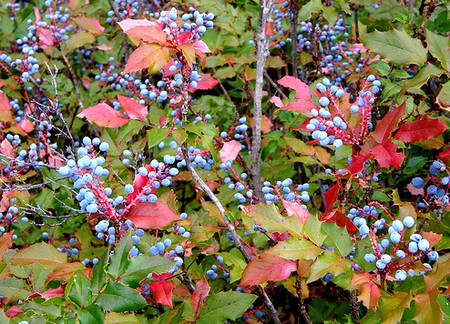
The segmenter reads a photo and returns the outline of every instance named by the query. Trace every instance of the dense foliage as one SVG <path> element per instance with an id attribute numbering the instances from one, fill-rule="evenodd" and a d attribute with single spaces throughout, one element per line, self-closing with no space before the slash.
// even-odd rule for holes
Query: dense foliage
<path id="1" fill-rule="evenodd" d="M 1 0 L 0 17 L 0 323 L 220 323 L 227 322 L 386 323 L 437 323 L 450 321 L 450 206 L 450 172 L 449 119 L 450 101 L 449 3 L 445 1 L 315 1 L 222 1 L 40 0 L 11 3 Z"/>

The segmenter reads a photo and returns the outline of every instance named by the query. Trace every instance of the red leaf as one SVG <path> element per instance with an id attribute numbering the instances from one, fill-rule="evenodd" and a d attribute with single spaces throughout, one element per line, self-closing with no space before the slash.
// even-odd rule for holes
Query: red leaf
<path id="1" fill-rule="evenodd" d="M 165 45 L 167 41 L 167 34 L 160 29 L 159 25 L 154 26 L 140 26 L 134 27 L 125 31 L 124 31 L 127 35 L 131 37 L 135 37 L 149 43 L 156 43 L 160 45 Z"/>
<path id="2" fill-rule="evenodd" d="M 10 104 L 10 102 L 7 96 L 2 92 L 0 92 L 0 122 L 13 122 L 13 114 L 12 112 L 13 110 Z"/>
<path id="3" fill-rule="evenodd" d="M 162 128 L 168 124 L 168 118 L 165 116 L 163 116 L 159 118 L 159 124 L 160 128 Z"/>
<path id="4" fill-rule="evenodd" d="M 306 100 L 302 99 L 298 99 L 296 102 L 292 102 L 288 104 L 288 105 L 281 108 L 280 107 L 281 110 L 296 111 L 309 111 L 315 108 L 317 109 L 318 108 L 313 102 Z"/>
<path id="5" fill-rule="evenodd" d="M 444 163 L 448 163 L 450 160 L 450 149 L 446 149 L 448 150 L 445 150 L 438 155 L 438 159 L 442 160 Z"/>
<path id="6" fill-rule="evenodd" d="M 138 173 L 137 173 L 134 180 L 133 185 L 133 189 L 134 189 L 133 193 L 129 194 L 126 199 L 127 203 L 130 204 L 144 191 L 148 189 L 149 188 L 144 188 L 148 185 L 151 190 L 151 193 L 155 193 L 156 191 L 157 190 L 151 187 L 152 182 L 147 176 L 143 176 Z M 146 165 L 145 167 L 147 171 L 147 172 L 151 172 L 155 171 L 155 169 L 149 165 Z"/>
<path id="7" fill-rule="evenodd" d="M 117 97 L 119 102 L 121 106 L 125 111 L 130 119 L 142 121 L 146 121 L 148 115 L 148 111 L 147 107 L 141 105 L 134 100 L 130 98 L 119 95 Z"/>
<path id="8" fill-rule="evenodd" d="M 270 281 L 282 281 L 288 279 L 291 273 L 297 270 L 297 261 L 289 261 L 274 255 L 264 254 L 250 261 L 243 273 L 240 285 L 245 286 L 254 286 Z"/>
<path id="9" fill-rule="evenodd" d="M 378 305 L 378 301 L 381 296 L 380 290 L 379 289 L 377 285 L 372 283 L 367 283 L 363 285 L 363 286 L 358 297 L 358 300 L 362 301 L 362 302 L 366 307 L 371 309 L 374 310 L 376 309 Z"/>
<path id="10" fill-rule="evenodd" d="M 335 184 L 326 191 L 325 190 L 324 196 L 326 205 L 325 214 L 327 214 L 331 212 L 333 208 L 334 203 L 337 201 L 339 190 L 339 185 Z"/>
<path id="11" fill-rule="evenodd" d="M 191 303 L 194 310 L 197 318 L 200 309 L 200 305 L 204 303 L 204 299 L 208 296 L 210 291 L 210 287 L 207 281 L 203 276 L 196 284 L 196 286 L 194 292 L 191 297 Z"/>
<path id="12" fill-rule="evenodd" d="M 282 202 L 288 216 L 292 216 L 294 215 L 296 216 L 304 223 L 308 220 L 309 216 L 309 212 L 307 210 L 303 209 L 301 205 L 300 204 L 296 202 L 292 202 L 284 200 L 282 200 Z"/>
<path id="13" fill-rule="evenodd" d="M 356 174 L 360 172 L 363 168 L 366 161 L 369 160 L 372 155 L 373 154 L 367 153 L 369 154 L 363 155 L 352 156 L 352 162 L 349 167 L 348 169 L 351 174 Z"/>
<path id="14" fill-rule="evenodd" d="M 27 133 L 29 133 L 34 130 L 34 126 L 32 122 L 31 121 L 27 119 L 24 119 L 20 121 L 19 125 L 22 130 Z"/>
<path id="15" fill-rule="evenodd" d="M 133 222 L 136 227 L 145 229 L 158 228 L 163 228 L 168 226 L 176 221 L 180 220 L 179 216 L 172 211 L 167 205 L 159 201 L 154 203 L 146 202 L 138 202 L 130 208 L 126 217 Z"/>
<path id="16" fill-rule="evenodd" d="M 201 78 L 201 81 L 198 82 L 196 88 L 193 88 L 189 87 L 189 91 L 192 92 L 196 91 L 197 90 L 209 90 L 214 88 L 219 82 L 215 79 L 209 74 L 200 74 Z"/>
<path id="17" fill-rule="evenodd" d="M 87 108 L 76 116 L 80 118 L 86 117 L 90 121 L 102 127 L 109 127 L 111 128 L 120 127 L 128 123 L 129 120 L 123 116 L 123 114 L 115 110 L 111 107 L 105 103 L 101 103 L 94 106 Z"/>
<path id="18" fill-rule="evenodd" d="M 281 98 L 277 97 L 278 96 L 274 96 L 268 101 L 272 103 L 279 108 L 283 108 L 285 107 L 283 102 L 282 102 Z M 309 121 L 308 122 L 309 124 Z"/>
<path id="19" fill-rule="evenodd" d="M 385 168 L 387 169 L 391 166 L 398 170 L 402 164 L 404 159 L 403 153 L 397 151 L 397 146 L 390 139 L 380 144 L 371 149 L 370 153 L 371 152 L 379 164 L 381 168 Z"/>
<path id="20" fill-rule="evenodd" d="M 162 47 L 158 44 L 146 44 L 144 43 L 135 50 L 129 57 L 124 70 L 124 73 L 136 72 L 144 69 L 148 69 L 150 74 L 156 73 L 162 69 L 170 60 L 170 51 L 167 47 Z"/>
<path id="21" fill-rule="evenodd" d="M 37 32 L 39 39 L 39 47 L 40 47 L 44 49 L 54 46 L 54 40 L 52 31 L 46 28 L 38 27 L 36 27 Z"/>
<path id="22" fill-rule="evenodd" d="M 375 130 L 371 135 L 376 142 L 380 144 L 387 140 L 387 139 L 391 137 L 391 133 L 397 129 L 399 121 L 404 115 L 406 104 L 407 103 L 403 103 L 402 105 L 391 111 L 386 114 L 377 124 Z"/>
<path id="23" fill-rule="evenodd" d="M 164 306 L 167 306 L 171 308 L 173 307 L 172 302 L 172 295 L 174 287 L 173 283 L 164 279 L 162 280 L 150 283 L 150 291 L 156 302 Z"/>
<path id="24" fill-rule="evenodd" d="M 24 312 L 16 306 L 11 306 L 6 312 L 5 310 L 5 315 L 10 318 L 13 318 L 17 316 L 22 313 Z"/>
<path id="25" fill-rule="evenodd" d="M 224 143 L 222 148 L 219 154 L 221 159 L 222 163 L 226 163 L 228 161 L 234 161 L 238 155 L 241 150 L 241 144 L 238 142 L 234 140 L 227 142 Z"/>
<path id="26" fill-rule="evenodd" d="M 103 44 L 99 46 L 95 46 L 95 48 L 103 51 L 107 51 L 112 49 L 113 48 L 105 44 Z"/>
<path id="27" fill-rule="evenodd" d="M 97 19 L 93 18 L 83 17 L 76 17 L 71 19 L 80 27 L 93 34 L 98 35 L 102 34 L 104 30 L 104 26 L 103 28 L 100 23 Z"/>
<path id="28" fill-rule="evenodd" d="M 330 223 L 334 223 L 340 227 L 344 228 L 344 226 L 349 234 L 353 234 L 357 233 L 358 229 L 357 228 L 349 218 L 340 210 L 335 210 L 322 216 L 320 220 L 323 221 Z"/>
<path id="29" fill-rule="evenodd" d="M 279 80 L 278 79 L 278 83 L 283 86 L 295 90 L 296 92 L 295 98 L 297 99 L 310 100 L 312 97 L 309 86 L 303 82 L 299 79 L 291 76 L 286 76 Z"/>
<path id="30" fill-rule="evenodd" d="M 0 147 L 0 153 L 6 157 L 15 158 L 14 153 L 14 149 L 10 142 L 6 139 L 5 139 L 1 142 Z"/>
<path id="31" fill-rule="evenodd" d="M 147 27 L 151 27 L 158 26 L 158 24 L 154 22 L 152 22 L 146 19 L 126 19 L 119 22 L 118 23 L 118 24 L 124 32 L 126 32 L 131 29 L 140 26 Z"/>
<path id="32" fill-rule="evenodd" d="M 49 289 L 41 294 L 41 297 L 47 300 L 57 297 L 63 297 L 65 292 L 65 290 L 61 287 L 54 289 Z"/>
<path id="33" fill-rule="evenodd" d="M 289 237 L 289 233 L 287 232 L 285 232 L 281 234 L 277 232 L 271 232 L 273 233 L 269 233 L 269 235 L 273 241 L 280 242 L 287 241 Z"/>
<path id="34" fill-rule="evenodd" d="M 195 48 L 196 54 L 197 52 L 204 53 L 210 53 L 211 51 L 208 47 L 203 41 L 198 40 L 193 43 L 194 50 Z"/>
<path id="35" fill-rule="evenodd" d="M 441 121 L 436 119 L 432 119 L 425 117 L 421 119 L 403 124 L 399 130 L 395 135 L 394 138 L 401 141 L 409 143 L 424 141 L 428 139 L 435 138 L 445 132 L 447 128 L 445 124 Z"/>

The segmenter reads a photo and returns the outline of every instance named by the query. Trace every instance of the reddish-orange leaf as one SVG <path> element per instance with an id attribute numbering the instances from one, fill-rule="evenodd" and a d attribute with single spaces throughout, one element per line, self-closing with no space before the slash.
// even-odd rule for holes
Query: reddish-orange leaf
<path id="1" fill-rule="evenodd" d="M 5 139 L 1 142 L 0 147 L 0 153 L 5 156 L 7 157 L 14 158 L 14 149 L 10 142 L 6 139 Z"/>
<path id="2" fill-rule="evenodd" d="M 355 234 L 358 230 L 357 228 L 349 218 L 340 210 L 334 210 L 330 212 L 323 215 L 319 220 L 324 221 L 330 223 L 334 223 L 340 227 L 345 227 L 348 233 L 353 234 Z"/>
<path id="3" fill-rule="evenodd" d="M 297 270 L 297 261 L 289 261 L 274 255 L 264 254 L 252 260 L 247 266 L 242 275 L 242 278 L 240 284 L 243 286 L 254 286 L 270 281 L 282 281 L 288 279 L 291 273 Z"/>
<path id="4" fill-rule="evenodd" d="M 234 140 L 227 142 L 224 143 L 222 148 L 219 153 L 222 163 L 226 163 L 228 161 L 234 161 L 238 155 L 241 150 L 241 144 L 238 142 Z"/>
<path id="5" fill-rule="evenodd" d="M 369 283 L 372 282 L 373 278 L 369 273 L 365 272 L 363 273 L 354 273 L 352 278 L 351 281 L 351 285 L 354 286 L 358 286 L 361 284 Z"/>
<path id="6" fill-rule="evenodd" d="M 12 240 L 13 232 L 5 232 L 0 238 L 0 260 L 2 260 L 4 255 L 12 246 L 13 241 Z"/>
<path id="7" fill-rule="evenodd" d="M 172 302 L 172 295 L 174 287 L 173 283 L 164 279 L 158 281 L 150 283 L 150 291 L 155 301 L 163 306 L 167 306 L 171 308 L 173 307 Z"/>
<path id="8" fill-rule="evenodd" d="M 291 76 L 286 76 L 279 80 L 278 79 L 278 83 L 283 86 L 295 90 L 296 92 L 295 98 L 297 99 L 310 100 L 312 97 L 309 86 L 303 82 L 299 79 Z"/>
<path id="9" fill-rule="evenodd" d="M 283 205 L 286 210 L 288 216 L 294 216 L 298 217 L 304 224 L 308 219 L 309 217 L 309 212 L 306 210 L 302 208 L 302 207 L 299 203 L 295 202 L 291 202 L 283 199 L 282 201 Z"/>
<path id="10" fill-rule="evenodd" d="M 387 169 L 391 166 L 398 170 L 402 164 L 404 159 L 403 153 L 397 151 L 398 146 L 394 144 L 390 138 L 388 140 L 374 147 L 370 151 L 379 164 L 381 168 L 385 168 Z"/>
<path id="11" fill-rule="evenodd" d="M 124 70 L 124 73 L 136 72 L 140 71 L 149 67 L 152 61 L 152 57 L 149 54 L 153 51 L 155 46 L 147 44 L 143 44 L 137 48 L 129 57 Z"/>
<path id="12" fill-rule="evenodd" d="M 98 35 L 102 34 L 104 30 L 104 26 L 103 28 L 100 23 L 96 18 L 80 17 L 76 17 L 71 19 L 80 27 L 93 34 Z"/>
<path id="13" fill-rule="evenodd" d="M 396 139 L 404 142 L 411 143 L 423 141 L 437 137 L 446 131 L 447 127 L 443 122 L 437 119 L 431 119 L 427 117 L 422 118 L 422 119 L 410 122 L 404 123 L 394 137 Z"/>
<path id="14" fill-rule="evenodd" d="M 209 90 L 214 88 L 218 83 L 219 82 L 215 79 L 209 74 L 200 74 L 201 78 L 201 81 L 198 82 L 196 88 L 189 87 L 189 91 L 192 92 L 196 91 L 197 90 Z"/>
<path id="15" fill-rule="evenodd" d="M 39 47 L 40 47 L 44 49 L 54 46 L 54 40 L 52 31 L 46 28 L 38 27 L 36 28 L 39 39 Z"/>
<path id="16" fill-rule="evenodd" d="M 7 96 L 2 92 L 0 92 L 0 122 L 12 122 L 13 120 L 12 108 L 9 102 L 9 100 Z"/>
<path id="17" fill-rule="evenodd" d="M 314 103 L 308 100 L 303 99 L 299 98 L 301 99 L 296 99 L 298 100 L 294 102 L 290 102 L 287 106 L 281 107 L 279 108 L 283 110 L 294 111 L 309 111 L 317 107 Z"/>
<path id="18" fill-rule="evenodd" d="M 329 188 L 324 194 L 325 201 L 326 205 L 325 214 L 327 214 L 331 212 L 333 208 L 334 203 L 337 201 L 339 190 L 339 185 L 336 184 Z"/>
<path id="19" fill-rule="evenodd" d="M 82 112 L 76 116 L 80 118 L 86 117 L 90 121 L 98 125 L 98 126 L 114 128 L 116 127 L 120 127 L 126 124 L 129 120 L 125 118 L 123 114 L 115 110 L 106 103 L 100 103 L 100 104 L 90 107 L 82 111 Z"/>
<path id="20" fill-rule="evenodd" d="M 13 318 L 17 316 L 22 313 L 24 312 L 16 306 L 11 306 L 6 312 L 5 310 L 5 315 L 10 318 Z"/>
<path id="21" fill-rule="evenodd" d="M 55 289 L 49 289 L 41 294 L 41 297 L 47 300 L 57 297 L 63 297 L 65 292 L 66 291 L 62 288 L 64 287 L 59 287 Z"/>
<path id="22" fill-rule="evenodd" d="M 181 51 L 189 66 L 192 66 L 196 61 L 196 57 L 195 50 L 192 43 L 187 43 L 180 46 Z"/>
<path id="23" fill-rule="evenodd" d="M 126 19 L 119 22 L 118 23 L 118 24 L 124 32 L 126 32 L 131 29 L 139 26 L 146 27 L 151 27 L 158 26 L 157 22 L 152 22 L 146 19 Z"/>
<path id="24" fill-rule="evenodd" d="M 391 133 L 397 129 L 399 121 L 404 115 L 406 104 L 407 103 L 403 103 L 402 105 L 391 111 L 386 114 L 377 124 L 375 129 L 373 133 L 371 133 L 372 138 L 374 138 L 376 142 L 380 144 L 382 143 L 391 137 Z"/>
<path id="25" fill-rule="evenodd" d="M 371 309 L 375 311 L 378 305 L 378 301 L 381 295 L 380 291 L 377 285 L 372 283 L 367 283 L 363 285 L 363 286 L 358 297 L 358 300 L 362 302 L 366 307 Z"/>
<path id="26" fill-rule="evenodd" d="M 151 186 L 151 182 L 149 178 L 147 176 L 143 176 L 138 173 L 136 173 L 133 184 L 134 192 L 128 195 L 127 196 L 126 200 L 128 204 L 131 204 L 135 198 L 139 196 L 143 190 L 147 190 L 143 188 L 147 185 Z M 144 166 L 149 174 L 150 172 L 155 171 L 155 169 L 149 165 Z M 156 189 L 152 188 L 151 187 L 151 192 L 153 195 L 156 191 Z"/>
<path id="27" fill-rule="evenodd" d="M 196 286 L 194 292 L 191 297 L 191 303 L 197 318 L 200 309 L 200 305 L 204 304 L 204 299 L 208 296 L 210 291 L 210 287 L 207 281 L 203 276 L 196 284 Z"/>
<path id="28" fill-rule="evenodd" d="M 435 245 L 441 241 L 443 235 L 432 232 L 422 232 L 421 234 L 423 239 L 426 239 L 430 244 L 430 248 L 431 248 Z"/>
<path id="29" fill-rule="evenodd" d="M 147 107 L 141 105 L 134 100 L 130 98 L 119 95 L 117 97 L 119 102 L 121 106 L 125 111 L 130 119 L 142 121 L 146 121 L 148 115 L 148 111 Z"/>
<path id="30" fill-rule="evenodd" d="M 159 25 L 154 26 L 137 26 L 127 30 L 125 32 L 128 36 L 137 38 L 141 39 L 145 42 L 150 43 L 156 43 L 160 45 L 165 45 L 167 41 L 167 34 L 160 29 Z"/>
<path id="31" fill-rule="evenodd" d="M 448 163 L 450 160 L 450 149 L 447 149 L 443 151 L 438 155 L 438 159 L 442 160 L 443 162 Z"/>
<path id="32" fill-rule="evenodd" d="M 363 168 L 364 167 L 364 163 L 373 155 L 369 153 L 370 154 L 362 154 L 354 156 L 352 156 L 352 162 L 349 167 L 349 169 L 348 169 L 351 174 L 356 174 L 360 172 Z"/>
<path id="33" fill-rule="evenodd" d="M 278 96 L 274 96 L 268 101 L 272 103 L 279 108 L 284 108 L 285 106 L 281 99 L 282 98 L 276 97 Z M 309 124 L 309 121 L 308 122 Z"/>
<path id="34" fill-rule="evenodd" d="M 130 209 L 126 217 L 128 219 L 132 221 L 136 227 L 145 229 L 156 228 L 164 228 L 170 225 L 176 221 L 180 220 L 179 216 L 172 211 L 167 205 L 159 201 L 154 203 L 146 202 L 138 202 L 133 206 Z"/>

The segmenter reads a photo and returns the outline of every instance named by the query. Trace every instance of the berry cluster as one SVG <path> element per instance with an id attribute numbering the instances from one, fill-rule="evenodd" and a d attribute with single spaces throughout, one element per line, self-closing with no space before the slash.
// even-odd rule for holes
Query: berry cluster
<path id="1" fill-rule="evenodd" d="M 413 194 L 419 194 L 417 206 L 419 210 L 432 210 L 441 209 L 449 204 L 450 196 L 449 190 L 450 188 L 450 177 L 449 172 L 446 166 L 443 162 L 436 160 L 431 165 L 429 169 L 429 176 L 425 179 L 418 177 L 413 178 L 410 185 L 419 192 L 413 192 Z"/>
<path id="2" fill-rule="evenodd" d="M 388 226 L 383 218 L 378 219 L 371 225 L 363 217 L 363 211 L 357 210 L 351 210 L 351 216 L 354 224 L 359 227 L 360 238 L 363 239 L 367 236 L 369 237 L 373 251 L 373 253 L 365 253 L 364 260 L 368 263 L 375 263 L 375 272 L 379 274 L 394 274 L 396 280 L 401 281 L 406 280 L 406 274 L 412 277 L 416 274 L 414 268 L 417 268 L 416 263 L 421 260 L 423 267 L 429 270 L 420 271 L 418 275 L 422 275 L 431 269 L 430 263 L 436 262 L 439 257 L 438 252 L 430 250 L 430 242 L 419 234 L 413 232 L 415 221 L 412 216 L 408 216 L 402 220 L 393 220 L 391 226 Z M 375 210 L 369 207 L 364 212 L 371 218 L 377 218 Z M 360 268 L 357 264 L 356 269 Z"/>
<path id="3" fill-rule="evenodd" d="M 320 109 L 312 108 L 311 113 L 312 118 L 306 126 L 306 130 L 312 132 L 312 138 L 320 143 L 320 145 L 325 146 L 332 144 L 337 149 L 345 145 L 362 145 L 373 126 L 371 122 L 372 112 L 376 99 L 376 97 L 380 90 L 381 83 L 371 74 L 366 80 L 354 104 L 349 104 L 348 99 L 344 98 L 345 94 L 343 89 L 331 84 L 330 80 L 326 78 L 316 85 L 317 92 L 320 96 L 319 101 Z M 359 114 L 361 119 L 359 128 L 350 126 L 350 121 L 351 115 Z"/>

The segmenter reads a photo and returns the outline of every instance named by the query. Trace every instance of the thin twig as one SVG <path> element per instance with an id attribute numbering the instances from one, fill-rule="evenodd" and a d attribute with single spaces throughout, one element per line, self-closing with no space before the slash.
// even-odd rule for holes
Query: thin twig
<path id="1" fill-rule="evenodd" d="M 267 72 L 268 71 L 264 71 L 264 75 L 269 82 L 281 96 L 284 99 L 288 99 L 288 97 L 284 94 L 282 90 L 277 84 L 270 76 Z"/>
<path id="2" fill-rule="evenodd" d="M 298 76 L 297 57 L 297 32 L 298 8 L 298 0 L 291 0 L 290 7 L 290 27 L 291 49 L 291 57 L 292 71 L 292 75 L 296 77 Z"/>
<path id="3" fill-rule="evenodd" d="M 307 311 L 305 302 L 303 296 L 301 288 L 301 283 L 298 276 L 297 276 L 296 280 L 296 284 L 295 286 L 297 295 L 298 295 L 300 313 L 303 319 L 303 322 L 307 324 L 312 324 L 311 318 L 310 317 Z"/>
<path id="4" fill-rule="evenodd" d="M 84 105 L 81 98 L 81 94 L 78 85 L 78 79 L 75 72 L 72 67 L 70 63 L 65 55 L 62 50 L 60 52 L 64 62 L 69 71 L 70 76 L 74 87 L 77 99 L 78 106 L 75 110 L 72 117 L 69 128 L 71 129 L 72 127 L 77 114 L 80 108 L 84 111 Z"/>
<path id="5" fill-rule="evenodd" d="M 266 59 L 266 53 L 268 49 L 268 40 L 266 36 L 266 25 L 272 14 L 273 6 L 273 0 L 260 0 L 260 7 L 258 23 L 257 42 L 256 85 L 255 83 L 253 120 L 254 118 L 252 145 L 252 165 L 251 170 L 253 187 L 255 195 L 262 201 L 264 201 L 264 196 L 262 192 L 261 165 L 261 138 L 262 116 L 262 100 L 263 92 L 264 74 Z"/>
<path id="6" fill-rule="evenodd" d="M 354 324 L 358 324 L 360 323 L 359 308 L 357 297 L 357 292 L 358 291 L 354 290 L 350 292 L 350 298 L 349 302 L 350 308 L 350 314 L 352 321 Z"/>

